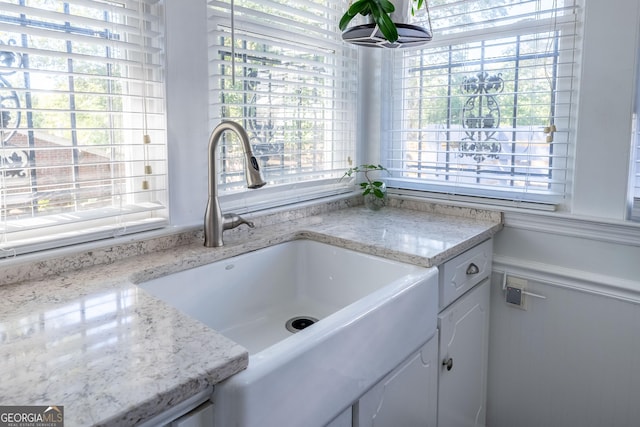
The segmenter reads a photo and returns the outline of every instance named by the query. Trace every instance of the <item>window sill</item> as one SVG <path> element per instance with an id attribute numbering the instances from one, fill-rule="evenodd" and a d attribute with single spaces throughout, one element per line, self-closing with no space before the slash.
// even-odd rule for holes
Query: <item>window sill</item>
<path id="1" fill-rule="evenodd" d="M 421 192 L 417 191 L 393 189 L 390 194 L 430 201 L 441 202 L 445 201 L 453 206 L 470 207 L 492 210 L 501 210 L 504 214 L 504 226 L 547 233 L 563 236 L 584 238 L 596 241 L 640 247 L 640 223 L 629 221 L 581 216 L 556 211 L 557 205 L 548 204 L 488 199 Z"/>

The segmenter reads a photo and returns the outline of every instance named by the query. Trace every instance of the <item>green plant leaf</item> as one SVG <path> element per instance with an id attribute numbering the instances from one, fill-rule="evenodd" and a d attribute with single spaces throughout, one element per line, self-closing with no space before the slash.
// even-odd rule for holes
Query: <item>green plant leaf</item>
<path id="1" fill-rule="evenodd" d="M 354 2 L 353 2 L 349 8 L 348 10 L 350 14 L 354 15 L 354 16 L 366 10 L 371 8 L 372 2 L 372 0 L 358 0 Z"/>
<path id="2" fill-rule="evenodd" d="M 380 189 L 376 188 L 373 191 L 374 195 L 379 198 L 384 198 L 384 194 Z"/>
<path id="3" fill-rule="evenodd" d="M 388 0 L 379 0 L 379 2 L 378 3 L 383 12 L 389 14 L 395 11 L 395 6 Z"/>
<path id="4" fill-rule="evenodd" d="M 398 34 L 397 29 L 395 25 L 392 21 L 388 14 L 383 12 L 379 7 L 378 10 L 378 14 L 377 18 L 374 12 L 374 19 L 380 30 L 386 39 L 391 43 L 396 42 L 398 38 Z"/>
<path id="5" fill-rule="evenodd" d="M 346 177 L 350 177 L 355 174 L 359 172 L 364 174 L 366 181 L 358 183 L 357 184 L 363 192 L 363 195 L 371 194 L 373 191 L 374 193 L 377 188 L 378 190 L 385 184 L 381 181 L 374 181 L 369 177 L 368 173 L 374 171 L 387 171 L 388 174 L 390 172 L 380 164 L 375 165 L 373 164 L 364 164 L 349 168 L 340 179 L 341 180 Z M 379 198 L 381 196 L 375 195 Z"/>
<path id="6" fill-rule="evenodd" d="M 414 0 L 414 3 L 416 3 L 416 7 L 414 8 L 412 3 L 412 9 L 411 11 L 412 15 L 415 15 L 415 11 L 418 10 L 420 10 L 424 4 L 424 1 L 426 0 Z"/>
<path id="7" fill-rule="evenodd" d="M 339 23 L 339 27 L 341 30 L 345 30 L 350 21 L 358 14 L 367 15 L 371 14 L 371 4 L 373 0 L 357 0 L 352 4 L 342 17 Z"/>
<path id="8" fill-rule="evenodd" d="M 342 17 L 339 23 L 339 28 L 344 31 L 346 28 L 348 24 L 355 16 L 350 14 L 348 10 Z"/>

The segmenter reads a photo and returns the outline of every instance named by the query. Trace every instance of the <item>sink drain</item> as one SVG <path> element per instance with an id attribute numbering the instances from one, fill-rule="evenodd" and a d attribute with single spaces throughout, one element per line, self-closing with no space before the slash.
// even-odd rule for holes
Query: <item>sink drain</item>
<path id="1" fill-rule="evenodd" d="M 291 332 L 295 333 L 302 330 L 318 321 L 318 319 L 312 317 L 306 316 L 298 316 L 288 320 L 285 325 L 286 329 Z"/>

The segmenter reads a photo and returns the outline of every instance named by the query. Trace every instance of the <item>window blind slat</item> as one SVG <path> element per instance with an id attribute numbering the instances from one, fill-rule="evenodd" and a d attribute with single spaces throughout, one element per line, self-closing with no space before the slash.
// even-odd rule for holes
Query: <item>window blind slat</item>
<path id="1" fill-rule="evenodd" d="M 139 60 L 123 57 L 116 56 L 118 52 L 124 49 L 130 49 L 136 46 L 136 43 L 111 42 L 107 42 L 99 40 L 69 37 L 63 34 L 59 37 L 46 36 L 47 31 L 32 31 L 36 36 L 35 32 L 41 34 L 42 38 L 46 38 L 53 42 L 57 41 L 63 43 L 70 41 L 74 41 L 82 43 L 85 48 L 92 47 L 97 49 L 108 50 L 113 53 L 109 56 L 110 61 L 105 61 L 103 57 L 71 52 L 63 49 L 57 50 L 52 46 L 47 46 L 49 49 L 41 49 L 30 47 L 12 45 L 7 49 L 17 53 L 44 56 L 56 57 L 62 59 L 72 59 L 89 61 L 90 62 L 124 64 L 132 66 L 139 66 Z M 138 49 L 139 53 L 145 53 L 148 55 L 155 55 L 163 52 L 159 49 L 149 47 L 142 49 Z M 20 34 L 15 31 L 21 28 L 8 27 L 0 23 L 0 30 L 9 34 Z M 158 68 L 159 64 L 148 63 L 147 66 Z"/>
<path id="2" fill-rule="evenodd" d="M 271 43 L 276 43 L 282 46 L 294 46 L 296 49 L 303 50 L 312 54 L 318 51 L 327 51 L 329 52 L 343 49 L 343 42 L 330 37 L 331 33 L 327 32 L 317 33 L 312 30 L 304 29 L 300 30 L 300 34 L 296 33 L 295 40 L 291 39 L 291 30 L 286 27 L 277 26 L 273 28 L 257 23 L 249 22 L 244 22 L 235 26 L 236 31 L 249 41 L 259 42 L 266 39 L 261 38 L 268 34 L 267 39 L 271 39 Z M 223 36 L 231 32 L 228 20 L 217 21 L 217 29 L 211 33 L 219 36 Z M 211 22 L 210 25 L 216 25 L 216 22 Z M 292 40 L 298 44 L 291 44 Z"/>
<path id="3" fill-rule="evenodd" d="M 138 28 L 131 25 L 131 20 L 124 21 L 110 20 L 105 19 L 105 13 L 116 14 L 121 17 L 130 17 L 135 18 L 134 23 L 139 17 L 139 11 L 126 9 L 114 3 L 111 8 L 107 7 L 102 3 L 100 8 L 96 9 L 87 8 L 84 15 L 74 14 L 72 19 L 69 18 L 70 14 L 62 11 L 62 3 L 58 3 L 56 11 L 42 7 L 32 7 L 15 4 L 2 0 L 2 8 L 5 13 L 2 18 L 4 22 L 12 22 L 16 25 L 27 25 L 49 27 L 49 31 L 55 36 L 57 31 L 64 32 L 64 27 L 71 25 L 88 30 L 73 36 L 76 37 L 97 37 L 95 33 L 88 31 L 94 28 L 96 32 L 107 30 L 112 30 L 114 35 L 138 32 Z M 24 14 L 29 17 L 29 21 L 23 21 L 10 19 Z M 148 35 L 157 36 L 157 33 L 149 32 Z"/>

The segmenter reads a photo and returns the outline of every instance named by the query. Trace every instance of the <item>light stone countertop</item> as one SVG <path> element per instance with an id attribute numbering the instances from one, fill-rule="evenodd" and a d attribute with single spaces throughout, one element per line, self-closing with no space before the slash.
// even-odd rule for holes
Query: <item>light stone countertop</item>
<path id="1" fill-rule="evenodd" d="M 489 238 L 502 228 L 502 214 L 496 212 L 391 198 L 389 207 L 375 213 L 348 201 L 254 217 L 255 229 L 241 228 L 225 232 L 225 247 L 204 249 L 199 231 L 88 251 L 37 262 L 0 262 L 0 390 L 0 405 L 63 405 L 66 427 L 97 425 L 130 426 L 157 414 L 246 368 L 248 363 L 247 350 L 222 335 L 159 301 L 134 284 L 149 279 L 290 240 L 307 238 L 426 267 L 438 265 Z"/>

